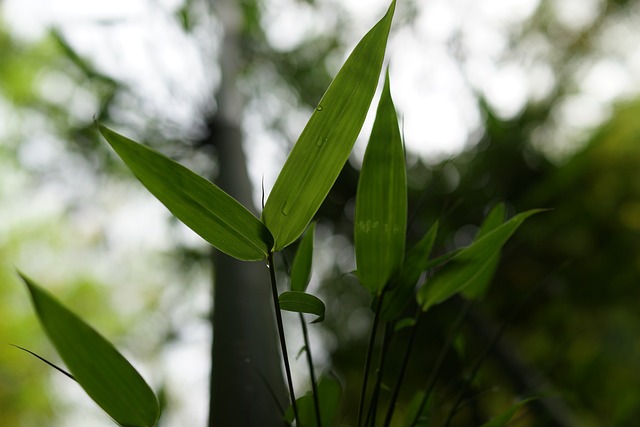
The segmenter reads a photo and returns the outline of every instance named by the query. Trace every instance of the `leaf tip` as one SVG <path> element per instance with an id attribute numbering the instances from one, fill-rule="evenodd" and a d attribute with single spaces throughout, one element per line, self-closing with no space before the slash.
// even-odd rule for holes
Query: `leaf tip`
<path id="1" fill-rule="evenodd" d="M 24 283 L 27 287 L 27 288 L 32 295 L 37 286 L 34 281 L 30 278 L 18 268 L 14 266 L 17 275 Z"/>

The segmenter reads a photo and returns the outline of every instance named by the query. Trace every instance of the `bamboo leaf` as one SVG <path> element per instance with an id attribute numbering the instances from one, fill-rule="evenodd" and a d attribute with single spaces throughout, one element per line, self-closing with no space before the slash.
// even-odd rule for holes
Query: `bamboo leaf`
<path id="1" fill-rule="evenodd" d="M 424 399 L 426 392 L 423 390 L 417 390 L 414 394 L 407 406 L 405 418 L 404 427 L 428 427 L 430 419 L 427 415 L 430 404 L 422 406 L 422 402 Z M 433 403 L 433 393 L 427 402 Z M 417 413 L 421 410 L 420 414 Z"/>
<path id="2" fill-rule="evenodd" d="M 319 400 L 321 403 L 321 420 L 323 426 L 332 426 L 336 425 L 336 419 L 340 405 L 342 393 L 342 388 L 337 378 L 332 375 L 324 375 L 319 379 L 318 388 Z"/>
<path id="3" fill-rule="evenodd" d="M 478 285 L 486 276 L 487 270 L 491 268 L 494 259 L 499 253 L 502 247 L 522 223 L 529 217 L 542 210 L 531 210 L 518 215 L 474 242 L 468 247 L 462 250 L 437 272 L 418 292 L 418 302 L 423 311 L 436 304 L 441 303 L 455 294 Z"/>
<path id="4" fill-rule="evenodd" d="M 462 293 L 467 299 L 476 299 L 484 296 L 499 264 L 500 258 L 500 253 L 498 252 L 492 258 L 487 260 L 487 264 L 482 273 L 477 279 L 475 284 L 464 289 Z M 499 203 L 488 213 L 479 230 L 476 240 L 481 238 L 499 226 L 504 223 L 505 215 L 505 204 Z"/>
<path id="5" fill-rule="evenodd" d="M 485 218 L 476 237 L 476 240 L 479 239 L 493 230 L 504 223 L 505 219 L 505 213 L 506 209 L 504 203 L 499 203 L 492 208 Z"/>
<path id="6" fill-rule="evenodd" d="M 421 240 L 410 249 L 405 258 L 400 274 L 392 280 L 392 289 L 385 295 L 381 312 L 381 317 L 387 321 L 393 321 L 399 318 L 407 304 L 413 299 L 416 285 L 422 273 L 426 271 L 429 263 L 429 259 L 437 234 L 439 224 L 436 222 L 421 239 Z"/>
<path id="7" fill-rule="evenodd" d="M 310 294 L 302 292 L 289 291 L 287 292 L 283 292 L 279 297 L 280 310 L 302 313 L 314 314 L 319 317 L 312 323 L 320 322 L 324 319 L 325 311 L 325 305 L 320 299 Z"/>
<path id="8" fill-rule="evenodd" d="M 313 252 L 313 248 L 315 228 L 315 222 L 308 229 L 301 241 L 298 247 L 291 269 L 291 291 L 305 292 L 311 277 Z"/>
<path id="9" fill-rule="evenodd" d="M 466 288 L 461 290 L 461 294 L 468 299 L 480 299 L 485 295 L 494 276 L 500 261 L 500 253 L 498 252 L 491 257 L 486 259 L 484 265 L 478 272 L 474 280 Z"/>
<path id="10" fill-rule="evenodd" d="M 428 261 L 425 265 L 425 270 L 433 268 L 439 267 L 447 263 L 458 255 L 464 248 L 459 248 L 451 251 Z"/>
<path id="11" fill-rule="evenodd" d="M 274 236 L 274 251 L 282 250 L 300 236 L 327 195 L 349 155 L 362 126 L 377 86 L 385 52 L 388 35 L 395 7 L 394 0 L 385 16 L 363 37 L 336 76 L 320 101 L 286 161 L 267 200 L 261 219 Z"/>
<path id="12" fill-rule="evenodd" d="M 391 96 L 388 71 L 369 142 L 365 154 L 359 180 L 356 198 L 354 239 L 358 277 L 363 285 L 374 294 L 379 295 L 384 287 L 400 268 L 404 258 L 407 212 L 406 175 L 403 146 L 396 113 Z"/>
<path id="13" fill-rule="evenodd" d="M 393 332 L 397 332 L 403 329 L 415 326 L 416 322 L 416 318 L 403 318 L 394 323 Z"/>
<path id="14" fill-rule="evenodd" d="M 13 344 L 9 344 L 33 356 L 61 373 L 71 379 L 75 381 L 75 377 L 71 374 L 62 368 L 58 366 L 52 362 L 32 351 L 23 347 Z"/>
<path id="15" fill-rule="evenodd" d="M 322 425 L 327 427 L 336 425 L 335 421 L 340 402 L 342 391 L 341 385 L 333 375 L 329 375 L 321 377 L 318 383 L 318 399 L 320 403 L 320 413 Z M 305 427 L 317 427 L 316 414 L 311 391 L 310 391 L 296 400 L 299 416 L 299 424 Z M 291 405 L 285 412 L 285 420 L 292 423 L 294 419 Z"/>
<path id="16" fill-rule="evenodd" d="M 124 357 L 116 350 L 114 346 L 76 315 L 59 303 L 56 299 L 26 276 L 19 273 L 29 290 L 36 313 L 46 333 L 74 378 L 92 399 L 116 422 L 122 426 L 134 427 L 153 426 L 159 417 L 159 407 L 157 399 L 151 389 L 140 375 Z"/>
<path id="17" fill-rule="evenodd" d="M 221 251 L 240 260 L 253 261 L 265 259 L 274 241 L 269 232 L 263 224 L 241 204 L 214 184 L 174 161 L 157 152 L 100 125 L 100 131 L 108 142 L 146 188 L 180 220 L 212 245 Z"/>
<path id="18" fill-rule="evenodd" d="M 481 426 L 482 427 L 502 427 L 506 426 L 516 413 L 525 405 L 534 398 L 530 398 L 522 401 L 518 402 L 500 414 Z"/>

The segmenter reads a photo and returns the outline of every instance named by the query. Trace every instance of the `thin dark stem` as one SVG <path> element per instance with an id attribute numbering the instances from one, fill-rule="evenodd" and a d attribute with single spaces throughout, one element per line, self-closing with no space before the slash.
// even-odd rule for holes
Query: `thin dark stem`
<path id="1" fill-rule="evenodd" d="M 316 417 L 316 421 L 317 427 L 322 427 L 320 406 L 315 373 L 312 357 L 308 332 L 303 313 L 299 313 L 299 316 L 302 328 L 305 348 L 306 357 L 309 369 L 310 376 L 311 378 L 312 392 L 315 409 Z"/>
<path id="2" fill-rule="evenodd" d="M 418 310 L 414 319 L 415 323 L 411 329 L 411 333 L 403 359 L 402 363 L 389 405 L 384 424 L 385 427 L 389 427 L 395 409 L 398 396 L 406 371 L 417 333 L 421 316 L 420 310 Z"/>
<path id="3" fill-rule="evenodd" d="M 369 373 L 375 341 L 376 334 L 379 322 L 382 303 L 385 292 L 383 291 L 378 298 L 378 301 L 376 306 L 374 319 L 365 360 L 365 364 L 363 376 L 363 381 L 359 403 L 357 421 L 357 427 L 361 427 L 362 416 L 364 408 Z"/>
<path id="4" fill-rule="evenodd" d="M 438 376 L 442 368 L 443 363 L 453 344 L 455 338 L 458 334 L 473 304 L 473 301 L 467 301 L 455 320 L 453 325 L 441 350 L 433 370 L 428 380 L 424 395 L 410 427 L 415 427 L 419 421 L 420 415 L 423 412 L 429 397 L 435 385 Z"/>
<path id="5" fill-rule="evenodd" d="M 273 301 L 282 353 L 287 379 L 292 406 L 295 420 L 299 423 L 299 419 L 294 390 L 291 371 L 289 363 L 285 337 L 281 311 L 279 305 L 278 292 L 275 271 L 273 253 L 269 251 L 268 258 L 268 266 L 271 280 Z"/>
<path id="6" fill-rule="evenodd" d="M 374 389 L 371 401 L 365 422 L 365 426 L 375 426 L 377 411 L 377 405 L 382 383 L 384 373 L 384 369 L 386 365 L 386 358 L 390 346 L 391 338 L 393 335 L 393 322 L 387 322 L 385 325 L 385 329 L 380 360 L 378 367 Z"/>

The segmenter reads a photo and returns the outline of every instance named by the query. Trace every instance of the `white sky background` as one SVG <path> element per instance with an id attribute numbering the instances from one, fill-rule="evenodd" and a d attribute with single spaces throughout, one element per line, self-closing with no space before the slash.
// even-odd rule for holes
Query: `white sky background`
<path id="1" fill-rule="evenodd" d="M 500 116 L 507 118 L 517 115 L 529 100 L 545 99 L 557 82 L 550 66 L 542 60 L 553 47 L 550 40 L 529 40 L 530 46 L 519 54 L 508 56 L 510 37 L 539 8 L 539 0 L 430 0 L 420 2 L 414 27 L 394 27 L 388 50 L 393 96 L 403 120 L 407 146 L 430 163 L 456 154 L 477 140 L 482 120 L 476 105 L 476 93 L 483 93 Z M 38 40 L 52 24 L 61 28 L 79 52 L 92 59 L 100 69 L 131 84 L 154 116 L 168 118 L 189 128 L 219 75 L 212 58 L 202 58 L 202 52 L 176 26 L 171 13 L 181 4 L 179 0 L 116 0 L 108 2 L 90 2 L 78 0 L 5 0 L 0 6 L 12 32 L 28 40 Z M 636 15 L 626 17 L 604 34 L 601 49 L 608 54 L 577 67 L 574 93 L 556 107 L 556 127 L 541 131 L 538 146 L 555 156 L 568 152 L 582 141 L 587 131 L 608 117 L 612 101 L 637 94 L 640 83 L 640 55 Z M 108 269 L 108 263 L 121 263 L 141 248 L 165 249 L 170 239 L 165 224 L 166 210 L 140 191 L 123 189 L 116 183 L 90 181 L 77 191 L 92 199 L 96 207 L 75 223 L 75 233 L 91 235 L 98 229 L 109 229 L 112 255 L 100 264 L 84 261 L 82 268 Z M 341 58 L 332 59 L 337 68 L 360 37 L 380 18 L 388 4 L 388 0 L 316 0 L 322 11 L 318 14 L 302 0 L 268 0 L 264 19 L 270 44 L 285 50 L 295 46 L 307 35 L 328 30 L 334 22 L 337 3 L 349 13 L 348 47 Z M 208 297 L 206 285 L 201 288 L 200 305 L 180 307 L 178 316 L 189 326 L 184 342 L 166 350 L 161 362 L 173 388 L 190 392 L 168 425 L 204 425 L 206 418 L 208 362 L 208 332 L 203 323 L 189 318 L 189 310 L 206 314 Z M 268 102 L 296 104 L 280 93 L 248 105 L 244 120 L 251 175 L 257 184 L 264 175 L 267 193 L 286 155 L 281 149 L 287 142 L 267 128 Z M 2 211 L 5 226 L 30 219 L 21 217 L 23 212 L 33 212 L 34 202 L 43 206 L 35 212 L 61 215 L 65 208 L 57 195 L 67 187 L 61 182 L 30 192 L 20 200 L 16 190 L 14 208 Z M 559 29 L 572 32 L 590 24 L 601 6 L 601 0 L 551 0 Z M 45 129 L 26 142 L 21 158 L 36 167 L 59 161 L 64 155 L 61 143 L 47 139 Z M 57 380 L 57 384 L 80 409 L 65 426 L 112 425 L 91 403 Z M 90 120 L 97 107 L 90 95 L 80 92 L 68 106 L 80 120 Z M 43 78 L 43 95 L 64 99 L 70 89 L 63 75 Z M 293 111 L 286 122 L 293 137 L 302 129 L 311 111 Z M 372 116 L 355 147 L 356 158 L 362 155 Z M 82 251 L 73 247 L 65 264 L 67 268 Z M 180 239 L 200 245 L 200 240 L 186 231 Z M 466 58 L 462 64 L 454 54 L 456 42 Z M 215 30 L 210 34 L 199 34 L 211 39 L 211 50 L 215 52 Z M 126 302 L 127 286 L 115 298 L 122 303 Z M 40 267 L 43 273 L 57 266 L 45 263 Z M 123 122 L 136 124 L 136 117 L 123 117 Z M 395 16 L 403 16 L 402 0 Z M 100 271 L 99 276 L 106 279 L 110 271 Z M 144 376 L 154 378 L 148 365 Z M 147 273 L 142 269 L 133 277 L 142 277 Z M 3 110 L 0 104 L 0 137 Z M 107 25 L 110 20 L 120 24 Z"/>

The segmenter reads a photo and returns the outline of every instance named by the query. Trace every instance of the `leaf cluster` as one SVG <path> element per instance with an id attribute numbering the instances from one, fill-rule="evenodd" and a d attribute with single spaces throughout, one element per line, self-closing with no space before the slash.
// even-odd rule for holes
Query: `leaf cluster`
<path id="1" fill-rule="evenodd" d="M 325 318 L 325 305 L 320 299 L 306 292 L 312 272 L 314 225 L 310 227 L 299 245 L 291 273 L 291 290 L 277 296 L 272 254 L 288 247 L 302 235 L 335 182 L 347 159 L 364 122 L 379 81 L 395 6 L 394 0 L 385 15 L 359 42 L 322 97 L 286 161 L 258 218 L 221 188 L 169 158 L 102 125 L 98 127 L 105 139 L 143 185 L 180 220 L 221 252 L 243 261 L 269 260 L 281 345 L 291 393 L 291 413 L 285 417 L 304 426 L 334 425 L 341 388 L 334 378 L 326 375 L 316 382 L 304 314 L 313 314 L 317 323 Z M 407 188 L 404 149 L 387 71 L 381 97 L 364 159 L 357 190 L 354 235 L 358 280 L 376 301 L 371 343 L 366 360 L 357 425 L 375 425 L 378 395 L 382 386 L 379 375 L 366 410 L 371 354 L 379 321 L 400 329 L 407 327 L 417 329 L 415 322 L 400 318 L 407 301 L 416 300 L 422 312 L 460 293 L 470 300 L 484 297 L 497 265 L 501 248 L 523 222 L 538 211 L 524 212 L 505 222 L 505 207 L 499 204 L 489 213 L 475 241 L 468 247 L 437 258 L 430 257 L 438 232 L 437 222 L 411 250 L 404 249 L 407 226 Z M 158 402 L 151 389 L 129 362 L 102 336 L 25 275 L 20 274 L 30 292 L 35 310 L 47 334 L 69 369 L 70 375 L 116 423 L 123 426 L 154 426 L 160 415 Z M 312 383 L 312 393 L 296 399 L 293 391 L 280 310 L 299 312 Z M 395 400 L 403 380 L 405 364 L 400 370 L 384 423 L 388 426 L 395 411 Z M 415 421 L 423 414 L 428 393 L 424 393 L 415 413 Z M 511 414 L 491 425 L 505 425 Z M 430 277 L 425 283 L 418 282 L 428 271 Z"/>

